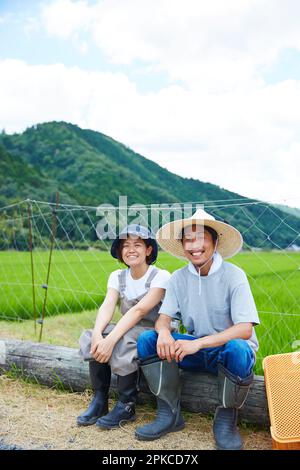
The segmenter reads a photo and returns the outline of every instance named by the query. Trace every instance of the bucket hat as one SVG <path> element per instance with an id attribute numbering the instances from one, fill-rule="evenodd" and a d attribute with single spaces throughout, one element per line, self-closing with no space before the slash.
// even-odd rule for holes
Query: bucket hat
<path id="1" fill-rule="evenodd" d="M 114 258 L 118 259 L 118 251 L 121 241 L 125 239 L 129 236 L 135 236 L 145 240 L 149 240 L 149 244 L 153 247 L 150 257 L 150 264 L 154 264 L 157 258 L 158 246 L 154 235 L 147 227 L 137 224 L 130 224 L 121 231 L 119 235 L 113 242 L 111 248 L 111 254 Z"/>

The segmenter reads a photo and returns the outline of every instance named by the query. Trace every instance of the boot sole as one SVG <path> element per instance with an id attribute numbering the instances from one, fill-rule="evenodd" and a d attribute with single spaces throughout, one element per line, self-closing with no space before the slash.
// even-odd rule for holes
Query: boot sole
<path id="1" fill-rule="evenodd" d="M 227 451 L 225 450 L 233 451 L 238 450 L 236 451 L 240 450 L 243 450 L 244 446 L 243 445 L 237 448 L 226 448 L 219 446 L 216 443 L 215 448 L 216 450 Z"/>
<path id="2" fill-rule="evenodd" d="M 135 415 L 134 417 L 125 420 L 121 420 L 118 424 L 114 425 L 99 424 L 101 423 L 97 424 L 96 422 L 96 427 L 100 428 L 101 429 L 109 430 L 113 429 L 117 429 L 121 426 L 119 425 L 125 424 L 129 422 L 134 422 L 136 419 Z"/>
<path id="3" fill-rule="evenodd" d="M 100 417 L 99 418 L 95 418 L 94 420 L 86 422 L 78 422 L 77 420 L 77 425 L 80 426 L 90 426 L 95 424 L 96 422 Z"/>
<path id="4" fill-rule="evenodd" d="M 154 436 L 139 435 L 136 431 L 135 436 L 138 440 L 145 441 L 153 441 L 158 439 L 170 433 L 177 432 L 183 430 L 185 427 L 185 423 L 172 429 L 161 433 Z"/>
<path id="5" fill-rule="evenodd" d="M 94 425 L 97 421 L 99 419 L 104 416 L 108 413 L 108 409 L 105 411 L 100 415 L 99 416 L 89 420 L 90 421 L 81 422 L 77 420 L 77 422 L 76 420 L 78 426 L 89 426 Z"/>

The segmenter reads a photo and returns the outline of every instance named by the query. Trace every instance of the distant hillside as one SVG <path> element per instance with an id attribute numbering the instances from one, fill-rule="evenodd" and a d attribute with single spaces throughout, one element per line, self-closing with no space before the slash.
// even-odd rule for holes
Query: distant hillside
<path id="1" fill-rule="evenodd" d="M 0 208 L 6 205 L 29 197 L 33 199 L 44 199 L 48 200 L 49 195 L 53 195 L 57 189 L 57 185 L 56 181 L 46 177 L 39 169 L 39 168 L 28 163 L 21 158 L 13 156 L 0 144 Z M 63 197 L 68 197 L 65 193 Z"/>
<path id="2" fill-rule="evenodd" d="M 294 208 L 287 206 L 276 204 L 274 206 L 279 209 L 283 211 L 296 217 L 300 218 L 300 209 L 296 208 Z"/>
<path id="3" fill-rule="evenodd" d="M 28 128 L 24 133 L 8 135 L 3 132 L 0 136 L 0 206 L 28 198 L 52 201 L 56 190 L 60 191 L 60 201 L 64 203 L 97 206 L 102 203 L 118 204 L 119 195 L 128 195 L 128 204 L 139 203 L 147 204 L 198 201 L 223 201 L 224 207 L 215 210 L 214 215 L 226 218 L 234 223 L 245 235 L 245 240 L 248 245 L 263 247 L 274 246 L 267 237 L 272 232 L 272 240 L 280 247 L 286 248 L 294 238 L 288 226 L 299 233 L 300 229 L 300 219 L 292 213 L 288 214 L 280 208 L 275 207 L 270 211 L 260 204 L 237 207 L 230 206 L 230 200 L 239 198 L 241 203 L 247 198 L 214 185 L 190 178 L 183 178 L 170 172 L 109 137 L 98 132 L 82 129 L 75 125 L 62 122 L 51 122 Z M 284 218 L 286 223 L 279 224 Z"/>
<path id="4" fill-rule="evenodd" d="M 60 190 L 64 190 L 75 202 L 86 205 L 97 205 L 102 202 L 108 202 L 116 204 L 120 195 L 128 195 L 128 203 L 157 203 L 196 200 L 199 196 L 208 200 L 237 197 L 237 195 L 211 184 L 192 179 L 183 178 L 172 173 L 101 133 L 89 130 L 83 130 L 72 124 L 54 122 L 39 125 L 28 129 L 23 134 L 4 135 L 0 136 L 0 141 L 7 151 L 16 158 L 32 165 L 49 178 L 55 180 Z"/>

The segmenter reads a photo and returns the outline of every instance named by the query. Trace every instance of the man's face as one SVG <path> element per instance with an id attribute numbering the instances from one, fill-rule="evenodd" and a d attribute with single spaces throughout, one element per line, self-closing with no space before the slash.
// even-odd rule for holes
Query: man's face
<path id="1" fill-rule="evenodd" d="M 194 265 L 200 266 L 207 262 L 212 256 L 214 252 L 215 245 L 212 238 L 211 234 L 202 226 L 194 225 L 195 226 L 186 227 L 184 231 L 184 235 L 182 241 L 184 251 L 186 258 L 190 260 Z"/>

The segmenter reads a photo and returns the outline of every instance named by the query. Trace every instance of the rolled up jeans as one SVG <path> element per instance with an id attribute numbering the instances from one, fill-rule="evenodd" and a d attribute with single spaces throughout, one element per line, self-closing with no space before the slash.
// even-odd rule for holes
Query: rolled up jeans
<path id="1" fill-rule="evenodd" d="M 218 365 L 221 364 L 234 375 L 242 379 L 248 377 L 251 373 L 255 363 L 255 354 L 246 340 L 240 339 L 232 339 L 223 346 L 201 349 L 194 354 L 185 356 L 183 360 L 177 363 L 181 369 L 210 373 L 214 375 L 218 375 Z M 157 353 L 157 341 L 158 335 L 154 330 L 143 332 L 138 339 L 137 345 L 138 357 L 142 360 Z M 198 339 L 191 335 L 176 333 L 172 333 L 174 340 L 195 340 Z"/>

